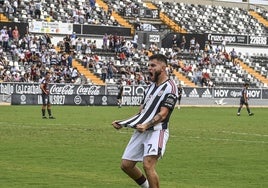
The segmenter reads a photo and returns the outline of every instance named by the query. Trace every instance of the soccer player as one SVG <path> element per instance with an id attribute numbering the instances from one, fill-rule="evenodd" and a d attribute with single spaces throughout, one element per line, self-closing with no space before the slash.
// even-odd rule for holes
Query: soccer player
<path id="1" fill-rule="evenodd" d="M 133 127 L 135 130 L 123 154 L 121 164 L 121 169 L 141 187 L 146 188 L 159 188 L 159 177 L 156 171 L 155 167 L 159 158 L 161 158 L 164 154 L 169 135 L 168 125 L 170 116 L 176 104 L 178 96 L 178 90 L 174 81 L 170 80 L 166 72 L 167 61 L 166 56 L 160 54 L 157 54 L 150 56 L 148 68 L 149 76 L 152 82 L 152 83 L 145 91 L 143 99 L 138 113 L 128 119 L 114 121 L 112 124 L 115 129 L 119 129 L 123 127 Z M 136 165 L 138 162 L 143 162 L 143 167 L 146 177 Z"/>
<path id="2" fill-rule="evenodd" d="M 43 102 L 42 109 L 42 117 L 43 119 L 47 119 L 46 114 L 45 116 L 46 108 L 49 116 L 49 119 L 54 119 L 56 118 L 52 116 L 51 109 L 51 105 L 49 97 L 49 93 L 48 84 L 50 81 L 50 76 L 51 76 L 50 72 L 46 72 L 44 77 L 41 82 L 40 87 L 42 91 L 42 104 Z"/>
<path id="3" fill-rule="evenodd" d="M 245 83 L 244 86 L 244 87 L 241 92 L 240 105 L 238 109 L 237 116 L 240 116 L 240 112 L 243 106 L 244 105 L 245 105 L 249 116 L 251 116 L 255 114 L 251 113 L 248 102 L 249 98 L 248 95 L 248 91 L 249 83 Z"/>

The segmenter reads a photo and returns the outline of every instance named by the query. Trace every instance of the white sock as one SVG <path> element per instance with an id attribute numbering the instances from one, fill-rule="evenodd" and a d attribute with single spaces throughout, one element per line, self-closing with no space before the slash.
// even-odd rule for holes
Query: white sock
<path id="1" fill-rule="evenodd" d="M 142 188 L 149 188 L 149 184 L 147 179 L 142 185 L 139 186 Z"/>

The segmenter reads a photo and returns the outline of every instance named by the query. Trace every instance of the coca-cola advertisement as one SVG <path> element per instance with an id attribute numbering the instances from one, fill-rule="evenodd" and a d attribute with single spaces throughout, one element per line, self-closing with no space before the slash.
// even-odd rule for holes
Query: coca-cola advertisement
<path id="1" fill-rule="evenodd" d="M 64 84 L 49 84 L 49 93 L 52 95 L 106 95 L 106 91 L 105 86 L 91 85 L 84 85 Z M 8 94 L 41 94 L 40 84 L 18 83 L 9 83 L 5 84 L 1 83 L 0 88 L 1 93 Z"/>

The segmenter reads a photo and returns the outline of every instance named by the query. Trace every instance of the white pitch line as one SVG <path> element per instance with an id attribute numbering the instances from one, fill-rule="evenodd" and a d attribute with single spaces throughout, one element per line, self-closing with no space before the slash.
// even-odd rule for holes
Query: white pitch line
<path id="1" fill-rule="evenodd" d="M 220 141 L 224 141 L 233 142 L 231 141 L 240 142 L 251 143 L 255 143 L 268 144 L 268 142 L 263 141 L 259 141 L 251 140 L 253 141 L 247 140 L 240 140 L 226 139 L 212 138 L 208 138 L 211 140 Z"/>
<path id="2" fill-rule="evenodd" d="M 214 132 L 220 133 L 233 134 L 241 135 L 252 136 L 264 137 L 268 137 L 268 135 L 264 134 L 252 133 L 238 132 L 224 131 L 219 131 L 215 130 Z M 198 132 L 202 131 L 207 132 L 207 130 L 203 130 L 191 129 L 186 129 L 189 131 L 200 131 Z"/>
<path id="3" fill-rule="evenodd" d="M 250 133 L 246 133 L 232 132 L 226 131 L 222 131 L 220 132 L 231 134 L 243 135 L 252 136 L 266 137 L 268 137 L 268 135 L 258 134 Z"/>
<path id="4" fill-rule="evenodd" d="M 221 141 L 234 142 L 238 142 L 251 143 L 264 144 L 268 144 L 268 142 L 264 141 L 248 140 L 240 140 L 240 139 L 238 140 L 234 139 L 218 138 L 212 138 L 196 137 L 187 137 L 185 138 L 196 139 L 202 139 L 206 140 Z M 178 136 L 173 136 L 173 135 L 170 137 L 176 137 Z"/>
<path id="5" fill-rule="evenodd" d="M 234 139 L 216 138 L 212 138 L 194 137 L 189 137 L 187 138 L 196 139 L 204 139 L 218 141 L 238 142 L 251 143 L 257 143 L 264 144 L 268 144 L 268 142 L 264 141 L 260 141 L 252 140 L 253 141 L 247 140 L 238 140 Z M 257 134 L 245 133 L 234 132 L 224 131 L 220 131 L 223 133 L 232 134 L 245 135 L 252 136 L 267 137 L 268 135 Z M 40 127 L 36 126 L 30 126 L 36 124 L 31 124 L 29 125 L 23 125 L 20 127 L 29 128 L 39 128 L 44 129 L 51 128 L 50 125 L 49 125 L 45 127 L 44 126 Z M 72 127 L 74 128 L 67 128 L 65 127 L 62 129 L 66 130 L 79 131 L 87 131 L 92 129 L 84 128 L 78 128 Z M 120 130 L 119 129 L 119 133 L 124 134 L 128 134 L 131 132 Z M 51 124 L 51 125 L 55 125 L 59 126 L 63 124 Z M 5 122 L 0 122 L 0 124 L 8 124 Z M 179 136 L 170 135 L 170 137 L 177 137 Z M 12 125 L 17 125 L 19 124 L 12 123 Z M 76 124 L 71 124 L 74 125 L 78 125 Z M 59 128 L 61 127 L 57 127 L 57 129 Z"/>

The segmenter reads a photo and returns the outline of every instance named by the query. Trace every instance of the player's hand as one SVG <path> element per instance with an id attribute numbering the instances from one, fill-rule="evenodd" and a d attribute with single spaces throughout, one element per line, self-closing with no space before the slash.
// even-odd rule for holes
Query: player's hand
<path id="1" fill-rule="evenodd" d="M 118 124 L 118 121 L 114 121 L 113 123 L 112 121 L 112 126 L 116 129 L 121 129 L 122 127 L 122 126 Z"/>
<path id="2" fill-rule="evenodd" d="M 146 124 L 138 124 L 136 127 L 137 130 L 142 133 L 143 132 L 145 132 L 147 128 Z"/>

